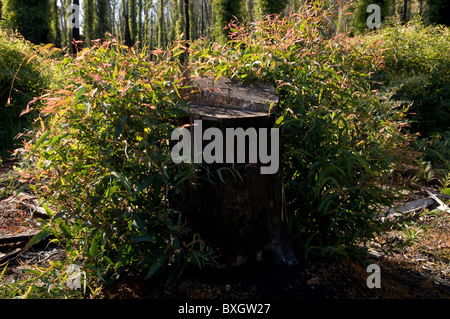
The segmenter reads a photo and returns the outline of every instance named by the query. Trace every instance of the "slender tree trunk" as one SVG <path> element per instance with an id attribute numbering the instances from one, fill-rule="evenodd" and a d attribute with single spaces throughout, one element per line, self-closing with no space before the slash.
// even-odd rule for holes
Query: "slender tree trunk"
<path id="1" fill-rule="evenodd" d="M 83 26 L 83 32 L 85 40 L 86 42 L 95 38 L 94 23 L 94 17 L 95 7 L 94 0 L 84 0 L 83 3 L 83 13 L 84 17 Z"/>
<path id="2" fill-rule="evenodd" d="M 186 47 L 185 57 L 184 60 L 184 76 L 186 77 L 186 81 L 190 80 L 189 79 L 189 71 L 188 67 L 189 59 L 189 55 L 190 27 L 190 19 L 189 4 L 189 0 L 184 0 L 185 26 Z"/>
<path id="3" fill-rule="evenodd" d="M 130 32 L 129 21 L 128 2 L 129 1 L 123 0 L 122 3 L 122 14 L 123 20 L 122 18 L 123 23 L 121 32 L 123 32 L 123 39 L 126 46 L 130 47 L 133 45 Z"/>
<path id="4" fill-rule="evenodd" d="M 166 43 L 165 39 L 166 35 L 165 27 L 164 14 L 164 0 L 159 0 L 158 19 L 158 45 L 161 49 L 162 48 L 164 47 Z"/>
<path id="5" fill-rule="evenodd" d="M 139 47 L 142 48 L 143 42 L 143 33 L 142 19 L 143 9 L 143 4 L 142 0 L 139 0 L 138 3 L 138 24 L 137 29 L 138 35 Z"/>
<path id="6" fill-rule="evenodd" d="M 253 0 L 248 0 L 247 7 L 248 7 L 249 17 L 250 21 L 253 22 L 254 20 L 253 14 L 254 8 Z"/>
<path id="7" fill-rule="evenodd" d="M 107 1 L 109 4 L 109 10 L 110 24 L 110 28 L 111 32 L 114 36 L 118 36 L 118 24 L 116 18 L 116 14 L 118 2 L 115 0 L 113 1 Z"/>
<path id="8" fill-rule="evenodd" d="M 204 4 L 205 18 L 205 33 L 208 29 L 209 25 L 209 19 L 208 4 L 206 0 L 202 0 L 203 6 Z"/>
<path id="9" fill-rule="evenodd" d="M 70 37 L 71 49 L 72 54 L 76 54 L 78 50 L 75 41 L 79 41 L 80 39 L 80 29 L 76 27 L 74 27 L 68 32 L 70 33 Z M 73 0 L 73 5 L 80 5 L 80 1 L 78 0 Z"/>
<path id="10" fill-rule="evenodd" d="M 59 23 L 61 27 L 61 45 L 62 47 L 66 47 L 68 45 L 67 40 L 68 39 L 66 15 L 67 13 L 67 5 L 68 1 L 64 0 L 62 0 L 61 3 L 61 9 L 59 13 Z"/>
<path id="11" fill-rule="evenodd" d="M 196 21 L 197 18 L 195 14 L 193 5 L 193 1 L 186 0 L 188 1 L 188 7 L 189 13 L 188 11 L 189 27 L 190 35 L 188 40 L 194 41 L 197 37 L 198 39 L 198 25 L 199 25 L 198 21 Z"/>
<path id="12" fill-rule="evenodd" d="M 404 0 L 403 2 L 402 19 L 402 24 L 406 24 L 407 20 L 407 14 L 408 0 Z"/>
<path id="13" fill-rule="evenodd" d="M 98 0 L 97 2 L 96 19 L 97 23 L 96 24 L 96 38 L 104 38 L 106 31 L 110 31 L 109 12 L 109 5 L 107 0 Z"/>
<path id="14" fill-rule="evenodd" d="M 154 45 L 153 42 L 154 23 L 153 22 L 153 11 L 151 11 L 150 20 L 150 25 L 149 29 L 150 35 L 150 44 L 149 46 L 152 51 Z"/>
<path id="15" fill-rule="evenodd" d="M 131 35 L 129 23 L 129 16 L 128 11 L 125 16 L 125 26 L 124 35 L 125 45 L 129 46 L 127 47 L 132 47 L 133 45 L 133 41 L 131 37 Z"/>
<path id="16" fill-rule="evenodd" d="M 137 36 L 137 9 L 137 5 L 136 0 L 128 0 L 128 22 L 130 33 L 131 40 L 132 44 L 134 44 L 136 40 Z"/>
<path id="17" fill-rule="evenodd" d="M 58 7 L 57 0 L 53 0 L 53 12 L 52 21 L 54 32 L 54 42 L 55 46 L 60 47 L 61 47 L 61 31 L 59 21 L 59 12 Z M 0 9 L 1 11 L 1 7 L 0 5 Z"/>
<path id="18" fill-rule="evenodd" d="M 184 0 L 185 19 L 185 28 L 186 46 L 189 47 L 190 35 L 190 19 L 189 0 Z"/>
<path id="19" fill-rule="evenodd" d="M 144 23 L 142 31 L 143 33 L 143 46 L 146 46 L 148 43 L 149 22 L 149 12 L 148 1 L 146 0 L 144 0 L 144 5 L 143 3 L 144 9 Z"/>

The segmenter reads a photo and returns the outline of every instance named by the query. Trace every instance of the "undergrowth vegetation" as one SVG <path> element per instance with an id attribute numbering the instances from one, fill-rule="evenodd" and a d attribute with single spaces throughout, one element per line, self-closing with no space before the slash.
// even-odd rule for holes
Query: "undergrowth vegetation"
<path id="1" fill-rule="evenodd" d="M 180 214 L 178 203 L 169 200 L 171 193 L 179 192 L 179 179 L 192 173 L 193 167 L 176 165 L 171 161 L 169 138 L 174 126 L 173 121 L 181 111 L 177 106 L 181 103 L 179 92 L 182 88 L 179 66 L 172 55 L 182 51 L 178 46 L 167 52 L 160 51 L 153 62 L 145 51 L 138 53 L 112 41 L 86 49 L 75 59 L 68 57 L 63 61 L 63 71 L 68 80 L 65 87 L 39 98 L 45 102 L 35 137 L 21 150 L 28 154 L 27 173 L 23 172 L 23 178 L 31 178 L 35 185 L 31 187 L 42 196 L 46 208 L 51 216 L 51 220 L 35 240 L 51 235 L 66 246 L 71 262 L 85 265 L 87 273 L 106 280 L 117 278 L 124 269 L 143 268 L 148 270 L 147 278 L 151 276 L 162 266 L 173 265 L 172 269 L 180 270 L 189 262 L 196 263 L 201 267 L 212 260 L 211 251 L 202 241 L 188 233 L 188 226 Z M 175 276 L 177 272 L 171 272 L 170 276 Z"/>
<path id="2" fill-rule="evenodd" d="M 33 98 L 42 94 L 46 88 L 47 89 L 56 87 L 58 83 L 58 77 L 55 57 L 57 56 L 57 52 L 49 49 L 52 45 L 42 46 L 34 46 L 29 42 L 25 40 L 19 34 L 13 33 L 0 29 L 0 157 L 8 158 L 14 148 L 21 145 L 14 138 L 19 134 L 23 132 L 25 128 L 29 128 L 32 121 L 36 114 L 31 114 L 20 116 L 25 107 Z"/>
<path id="3" fill-rule="evenodd" d="M 424 26 L 422 22 L 412 21 L 405 26 L 394 23 L 385 25 L 379 31 L 353 38 L 355 45 L 366 47 L 372 44 L 373 52 L 382 53 L 384 61 L 384 67 L 377 70 L 373 75 L 374 80 L 380 82 L 377 87 L 384 91 L 393 92 L 391 99 L 399 102 L 403 105 L 410 105 L 408 117 L 411 121 L 411 127 L 414 133 L 419 133 L 424 137 L 428 137 L 434 134 L 441 134 L 449 129 L 450 115 L 450 30 L 443 26 Z"/>
<path id="4" fill-rule="evenodd" d="M 411 120 L 420 122 L 419 130 L 444 129 L 448 119 L 448 102 L 443 98 L 448 82 L 448 50 L 431 48 L 448 45 L 448 30 L 406 27 L 387 28 L 363 37 L 350 38 L 345 33 L 327 37 L 327 11 L 317 4 L 313 4 L 288 17 L 270 15 L 249 25 L 233 21 L 229 26 L 231 36 L 225 45 L 199 40 L 190 44 L 188 68 L 191 76 L 226 76 L 245 81 L 262 80 L 275 87 L 280 98 L 276 124 L 281 130 L 280 138 L 287 207 L 294 246 L 300 257 L 316 254 L 331 256 L 354 256 L 359 254 L 358 245 L 373 238 L 380 229 L 374 216 L 385 206 L 391 205 L 395 195 L 389 175 L 392 168 L 415 160 L 410 147 L 414 141 L 408 128 Z M 163 272 L 168 281 L 175 278 L 190 263 L 202 268 L 214 262 L 215 249 L 189 229 L 178 195 L 197 168 L 192 164 L 175 165 L 170 158 L 170 135 L 187 105 L 181 96 L 189 85 L 179 59 L 187 51 L 182 41 L 165 50 L 138 51 L 110 40 L 103 43 L 94 42 L 75 57 L 67 56 L 61 63 L 62 84 L 33 101 L 29 106 L 39 110 L 35 128 L 18 153 L 23 158 L 20 173 L 22 178 L 41 199 L 41 203 L 51 217 L 31 243 L 48 237 L 67 248 L 68 262 L 81 265 L 89 281 L 114 281 L 125 271 L 144 270 L 147 278 Z M 447 35 L 445 40 L 432 40 L 436 33 Z"/>
<path id="5" fill-rule="evenodd" d="M 391 102 L 395 101 L 408 108 L 407 115 L 408 122 L 404 124 L 404 130 L 420 137 L 414 141 L 413 150 L 420 152 L 416 156 L 416 162 L 423 170 L 428 167 L 436 172 L 436 178 L 443 178 L 450 170 L 449 162 L 450 154 L 450 132 L 449 128 L 450 118 L 450 32 L 448 28 L 441 25 L 433 25 L 425 26 L 421 21 L 412 21 L 405 25 L 397 23 L 387 23 L 378 31 L 348 39 L 356 47 L 367 48 L 373 56 L 383 56 L 383 67 L 376 70 L 371 77 L 377 89 L 388 95 Z M 363 64 L 361 70 L 368 70 Z"/>
<path id="6" fill-rule="evenodd" d="M 287 204 L 291 220 L 291 229 L 295 243 L 305 255 L 313 252 L 327 255 L 346 254 L 353 250 L 355 243 L 371 238 L 377 228 L 372 216 L 379 211 L 382 205 L 388 205 L 395 195 L 381 185 L 389 185 L 386 178 L 392 165 L 408 158 L 404 157 L 409 137 L 401 132 L 400 127 L 405 121 L 406 110 L 375 90 L 370 79 L 370 73 L 383 67 L 383 57 L 374 55 L 368 48 L 352 47 L 343 34 L 327 39 L 325 18 L 327 14 L 319 6 L 289 17 L 269 16 L 248 26 L 237 23 L 230 25 L 231 38 L 226 46 L 212 46 L 199 42 L 194 47 L 195 70 L 201 75 L 206 72 L 215 75 L 220 74 L 244 80 L 255 79 L 266 81 L 276 87 L 280 100 L 277 125 L 281 128 L 281 136 Z M 362 71 L 361 64 L 367 71 Z"/>

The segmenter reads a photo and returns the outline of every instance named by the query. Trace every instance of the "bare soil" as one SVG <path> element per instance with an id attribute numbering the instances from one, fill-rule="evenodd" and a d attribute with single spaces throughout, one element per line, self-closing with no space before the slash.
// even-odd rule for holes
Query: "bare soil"
<path id="1" fill-rule="evenodd" d="M 167 285 L 161 279 L 143 280 L 145 274 L 131 274 L 109 286 L 103 288 L 99 297 L 108 299 L 282 299 L 324 298 L 353 299 L 450 299 L 450 224 L 449 213 L 442 212 L 438 214 L 416 214 L 413 221 L 401 229 L 394 227 L 381 235 L 377 243 L 372 243 L 371 254 L 365 264 L 355 260 L 333 260 L 317 258 L 305 260 L 298 256 L 299 265 L 288 268 L 276 268 L 265 266 L 259 263 L 224 267 L 211 267 L 202 270 L 188 269 L 176 280 Z M 7 183 L 3 182 L 0 186 L 0 236 L 21 234 L 38 229 L 37 199 L 30 194 L 21 200 L 7 195 Z M 0 243 L 0 271 L 8 260 L 7 278 L 18 276 L 25 267 L 51 260 L 64 259 L 65 253 L 63 249 L 53 246 L 32 247 L 32 249 L 23 249 L 26 242 L 22 241 Z M 366 266 L 371 263 L 379 265 L 381 272 L 381 288 L 368 288 L 366 281 L 369 275 Z M 0 164 L 0 181 L 7 177 L 12 168 L 13 162 Z M 413 198 L 426 197 L 426 193 L 417 190 L 412 196 Z"/>

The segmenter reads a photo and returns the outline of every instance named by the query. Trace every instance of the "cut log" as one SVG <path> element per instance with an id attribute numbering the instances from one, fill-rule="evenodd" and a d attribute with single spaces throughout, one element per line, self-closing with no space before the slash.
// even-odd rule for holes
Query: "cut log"
<path id="1" fill-rule="evenodd" d="M 220 249 L 223 263 L 231 264 L 237 260 L 262 260 L 275 265 L 291 265 L 297 262 L 292 250 L 288 227 L 281 166 L 274 174 L 261 174 L 261 167 L 265 166 L 258 157 L 257 162 L 249 161 L 249 140 L 246 140 L 245 162 L 239 164 L 236 159 L 239 151 L 235 146 L 233 163 L 212 163 L 203 165 L 204 169 L 195 176 L 186 187 L 184 201 L 188 219 L 194 229 L 210 242 Z M 194 79 L 194 92 L 185 99 L 190 103 L 188 111 L 191 115 L 185 122 L 192 123 L 196 120 L 202 120 L 202 133 L 209 128 L 218 128 L 225 138 L 227 128 L 242 128 L 244 131 L 253 127 L 258 133 L 260 128 L 269 130 L 274 126 L 276 118 L 273 114 L 278 104 L 278 99 L 273 88 L 263 83 L 254 83 L 244 84 L 223 78 L 208 78 L 204 79 Z M 211 141 L 202 141 L 201 151 Z M 191 126 L 191 137 L 195 128 Z M 223 155 L 227 151 L 224 144 Z M 269 140 L 266 145 L 271 145 Z"/>
<path id="2" fill-rule="evenodd" d="M 0 244 L 22 242 L 30 240 L 33 236 L 40 232 L 40 230 L 29 230 L 27 231 L 16 234 L 0 235 Z"/>
<path id="3" fill-rule="evenodd" d="M 271 110 L 276 108 L 278 104 L 278 98 L 273 87 L 267 84 L 259 82 L 252 82 L 244 84 L 238 81 L 228 79 L 223 77 L 215 78 L 208 77 L 208 78 L 195 78 L 192 83 L 193 89 L 186 99 L 197 114 L 196 109 L 205 108 L 212 112 L 209 116 L 205 114 L 200 115 L 215 119 L 217 111 L 223 114 L 229 113 L 230 118 L 242 117 L 267 116 Z M 239 112 L 242 112 L 242 116 L 238 116 Z"/>

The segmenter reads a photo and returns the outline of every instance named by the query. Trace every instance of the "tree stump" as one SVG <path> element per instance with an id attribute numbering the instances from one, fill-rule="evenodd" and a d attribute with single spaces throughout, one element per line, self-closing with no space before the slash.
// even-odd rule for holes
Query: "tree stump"
<path id="1" fill-rule="evenodd" d="M 234 142 L 234 151 L 233 162 L 215 163 L 205 163 L 203 169 L 187 184 L 184 201 L 188 220 L 195 231 L 219 248 L 223 263 L 230 264 L 247 260 L 261 260 L 270 264 L 285 266 L 297 263 L 292 249 L 285 206 L 284 186 L 281 166 L 275 172 L 263 174 L 261 169 L 268 166 L 257 157 L 257 161 L 249 159 L 256 148 L 251 148 L 251 138 L 247 135 L 245 147 L 245 160 L 239 162 L 239 150 Z M 201 130 L 202 134 L 209 128 L 217 128 L 226 137 L 226 130 L 241 128 L 245 131 L 254 128 L 258 134 L 262 128 L 268 132 L 267 136 L 258 135 L 258 147 L 266 138 L 267 154 L 279 153 L 279 149 L 273 149 L 270 133 L 276 119 L 273 113 L 278 105 L 278 98 L 273 88 L 263 83 L 244 84 L 221 77 L 216 80 L 212 78 L 198 78 L 193 80 L 193 91 L 187 98 L 190 116 L 187 122 L 194 124 L 201 119 Z M 199 125 L 190 126 L 191 136 L 195 135 L 194 129 L 200 129 Z M 196 149 L 203 150 L 210 140 L 202 140 L 201 148 Z M 223 142 L 224 159 L 230 151 Z"/>

